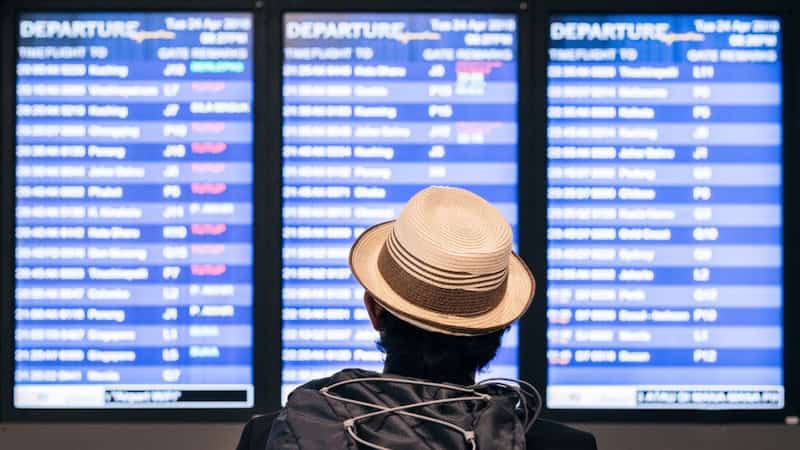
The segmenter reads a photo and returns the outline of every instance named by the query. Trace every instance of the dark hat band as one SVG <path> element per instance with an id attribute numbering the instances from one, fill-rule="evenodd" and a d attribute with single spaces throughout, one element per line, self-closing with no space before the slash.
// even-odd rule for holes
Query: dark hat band
<path id="1" fill-rule="evenodd" d="M 394 250 L 404 254 L 404 258 L 413 257 L 396 239 L 391 239 L 391 234 L 380 250 L 377 263 L 379 272 L 392 290 L 407 301 L 417 306 L 427 310 L 439 313 L 464 317 L 471 317 L 486 313 L 497 307 L 505 295 L 507 284 L 507 271 L 488 275 L 488 284 L 496 286 L 487 290 L 472 290 L 456 288 L 444 288 L 428 283 L 411 274 L 411 270 L 418 272 L 425 269 L 426 263 L 416 259 L 412 262 L 416 266 L 412 269 L 405 268 L 393 257 L 392 252 L 388 247 L 390 239 Z M 453 275 L 453 282 L 466 281 L 477 276 L 462 272 L 451 272 L 444 270 L 430 267 L 430 271 L 438 273 L 448 272 Z M 482 280 L 486 280 L 486 276 L 478 276 Z"/>

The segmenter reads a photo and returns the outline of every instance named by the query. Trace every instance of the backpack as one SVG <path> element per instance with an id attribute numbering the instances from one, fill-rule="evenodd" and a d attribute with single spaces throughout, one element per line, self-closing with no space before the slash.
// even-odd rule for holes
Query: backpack
<path id="1" fill-rule="evenodd" d="M 526 431 L 536 419 L 541 402 L 539 397 L 505 382 L 464 386 L 377 374 L 361 371 L 343 371 L 321 384 L 301 386 L 291 394 L 286 406 L 275 419 L 266 446 L 266 450 L 364 450 L 368 449 L 393 450 L 429 449 L 434 450 L 526 450 Z M 539 401 L 534 405 L 528 402 L 532 396 Z"/>

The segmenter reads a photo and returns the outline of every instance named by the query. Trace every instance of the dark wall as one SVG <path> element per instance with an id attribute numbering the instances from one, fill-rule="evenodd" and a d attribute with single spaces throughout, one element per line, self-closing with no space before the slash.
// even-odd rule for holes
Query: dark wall
<path id="1" fill-rule="evenodd" d="M 5 450 L 233 450 L 237 444 L 241 424 L 114 424 L 64 424 L 54 425 L 32 424 L 16 424 L 12 425 L 0 425 L 0 449 Z M 583 425 L 579 427 L 595 432 L 600 450 L 686 450 L 699 449 L 750 450 L 800 450 L 800 426 L 758 425 L 616 425 Z"/>

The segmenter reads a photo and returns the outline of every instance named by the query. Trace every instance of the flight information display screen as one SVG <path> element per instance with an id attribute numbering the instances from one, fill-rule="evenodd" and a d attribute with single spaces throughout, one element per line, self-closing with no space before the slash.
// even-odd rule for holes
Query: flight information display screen
<path id="1" fill-rule="evenodd" d="M 349 248 L 355 238 L 370 225 L 393 219 L 412 195 L 428 185 L 452 185 L 470 189 L 498 206 L 517 232 L 517 24 L 515 15 L 482 14 L 296 13 L 284 15 L 283 116 L 283 372 L 284 394 L 300 383 L 352 366 L 381 371 L 382 355 L 376 348 L 377 333 L 372 329 L 363 305 L 363 291 L 352 276 L 348 264 Z M 487 375 L 517 377 L 517 331 L 514 327 L 505 337 L 502 348 Z"/>
<path id="2" fill-rule="evenodd" d="M 232 408 L 253 406 L 252 343 L 252 159 L 253 127 L 252 18 L 249 13 L 82 13 L 24 13 L 18 20 L 16 156 L 15 351 L 14 405 L 18 408 Z"/>
<path id="3" fill-rule="evenodd" d="M 550 408 L 669 409 L 781 409 L 784 404 L 783 372 L 782 121 L 781 19 L 769 15 L 552 15 L 549 25 L 549 54 L 547 94 L 548 218 L 548 378 L 547 403 Z"/>

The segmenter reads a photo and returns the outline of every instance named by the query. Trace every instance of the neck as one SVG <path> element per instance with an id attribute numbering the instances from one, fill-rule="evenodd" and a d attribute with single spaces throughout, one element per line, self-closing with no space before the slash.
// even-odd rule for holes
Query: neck
<path id="1" fill-rule="evenodd" d="M 414 367 L 413 365 L 405 364 L 397 359 L 387 355 L 384 365 L 383 374 L 391 374 L 437 382 L 444 382 L 468 386 L 475 383 L 475 373 L 468 373 L 464 374 L 458 373 L 451 373 L 446 370 L 438 370 L 431 368 L 424 368 Z"/>

